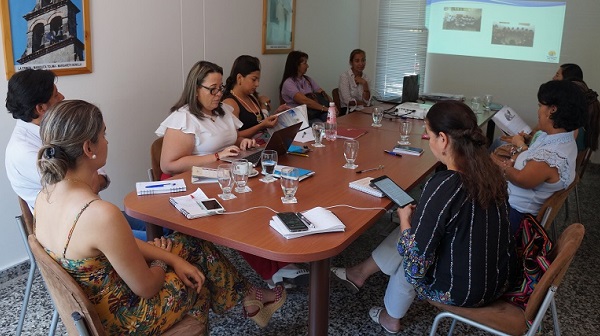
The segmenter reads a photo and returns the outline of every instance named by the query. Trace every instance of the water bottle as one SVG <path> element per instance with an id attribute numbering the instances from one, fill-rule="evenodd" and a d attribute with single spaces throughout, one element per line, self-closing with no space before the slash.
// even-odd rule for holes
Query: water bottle
<path id="1" fill-rule="evenodd" d="M 335 103 L 330 101 L 329 105 L 326 125 L 325 126 L 325 138 L 330 141 L 335 141 L 337 137 L 337 131 L 336 110 Z"/>

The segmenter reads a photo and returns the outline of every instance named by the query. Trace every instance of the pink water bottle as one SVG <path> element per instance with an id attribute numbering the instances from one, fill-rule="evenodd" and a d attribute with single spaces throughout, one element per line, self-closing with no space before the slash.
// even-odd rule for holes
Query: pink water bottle
<path id="1" fill-rule="evenodd" d="M 325 126 L 325 138 L 330 141 L 335 141 L 337 137 L 337 129 L 336 110 L 335 103 L 330 101 L 329 105 L 326 125 Z"/>

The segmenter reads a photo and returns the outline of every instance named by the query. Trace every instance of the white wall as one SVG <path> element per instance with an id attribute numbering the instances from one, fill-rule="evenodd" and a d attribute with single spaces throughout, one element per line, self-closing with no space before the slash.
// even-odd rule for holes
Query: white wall
<path id="1" fill-rule="evenodd" d="M 154 131 L 167 114 L 170 107 L 180 95 L 185 77 L 192 64 L 201 59 L 212 61 L 222 66 L 227 77 L 234 59 L 243 53 L 260 57 L 262 65 L 261 93 L 270 96 L 276 103 L 286 55 L 261 55 L 263 0 L 184 0 L 174 1 L 152 0 L 98 0 L 90 2 L 90 14 L 93 61 L 93 72 L 89 74 L 59 77 L 57 85 L 66 98 L 84 99 L 99 105 L 105 117 L 109 142 L 109 158 L 106 168 L 112 180 L 111 188 L 101 193 L 102 197 L 122 207 L 123 197 L 133 189 L 134 182 L 147 179 L 146 169 L 150 166 L 149 147 L 155 138 Z M 336 86 L 339 74 L 346 68 L 349 52 L 358 46 L 360 0 L 300 0 L 296 6 L 296 48 L 309 53 L 311 67 L 309 72 L 329 93 Z M 15 265 L 27 258 L 13 217 L 21 213 L 5 173 L 0 173 L 0 192 L 4 201 L 0 203 L 0 220 L 3 230 L 3 242 L 0 246 L 0 270 Z M 0 124 L 0 161 L 4 164 L 4 149 L 16 122 L 1 103 Z M 0 78 L 0 97 L 4 100 L 6 96 L 7 79 Z M 4 73 L 3 61 L 0 74 Z"/>

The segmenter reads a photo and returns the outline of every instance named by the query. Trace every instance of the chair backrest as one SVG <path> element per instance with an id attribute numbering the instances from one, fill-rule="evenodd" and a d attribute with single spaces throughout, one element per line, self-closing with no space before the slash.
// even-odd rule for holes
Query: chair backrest
<path id="1" fill-rule="evenodd" d="M 98 315 L 95 310 L 95 308 L 81 288 L 71 276 L 51 257 L 46 252 L 33 234 L 28 237 L 29 244 L 46 285 L 56 307 L 69 335 L 80 335 L 70 314 L 77 312 L 84 318 L 88 331 L 90 335 L 102 336 L 106 335 Z"/>
<path id="2" fill-rule="evenodd" d="M 22 198 L 18 197 L 18 199 L 22 214 L 22 219 L 25 225 L 26 231 L 27 236 L 28 236 L 34 233 L 33 226 L 33 216 L 27 203 Z"/>
<path id="3" fill-rule="evenodd" d="M 579 177 L 580 176 L 576 175 L 574 181 L 565 189 L 557 191 L 545 201 L 537 215 L 537 221 L 541 224 L 547 231 L 554 220 L 558 213 L 562 207 L 571 191 L 573 190 L 579 181 Z M 548 214 L 545 212 L 549 212 Z"/>
<path id="4" fill-rule="evenodd" d="M 591 148 L 588 147 L 582 151 L 579 152 L 577 156 L 576 165 L 576 172 L 580 179 L 583 178 L 583 175 L 588 164 L 590 160 L 592 152 Z"/>
<path id="5" fill-rule="evenodd" d="M 584 226 L 579 223 L 575 223 L 567 227 L 561 235 L 559 239 L 554 246 L 551 256 L 552 263 L 535 287 L 529 299 L 525 312 L 526 321 L 533 321 L 551 285 L 552 286 L 559 286 L 575 255 L 581 244 L 585 231 Z"/>
<path id="6" fill-rule="evenodd" d="M 162 149 L 163 141 L 163 137 L 160 137 L 153 142 L 150 149 L 151 163 L 152 175 L 153 181 L 159 181 L 161 177 L 162 173 L 160 166 L 160 161 Z"/>
<path id="7" fill-rule="evenodd" d="M 332 91 L 332 98 L 339 112 L 340 111 L 341 111 L 340 97 L 339 92 L 339 88 L 334 88 Z"/>

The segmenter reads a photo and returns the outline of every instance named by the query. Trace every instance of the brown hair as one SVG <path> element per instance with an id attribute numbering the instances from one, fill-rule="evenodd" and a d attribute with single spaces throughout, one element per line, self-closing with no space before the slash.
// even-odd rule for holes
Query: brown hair
<path id="1" fill-rule="evenodd" d="M 470 197 L 478 202 L 482 207 L 486 208 L 494 202 L 498 203 L 505 202 L 508 196 L 507 183 L 498 167 L 490 158 L 487 148 L 487 139 L 478 125 L 476 116 L 470 108 L 462 102 L 454 101 L 443 101 L 433 105 L 427 114 L 426 119 L 430 130 L 436 134 L 443 132 L 450 138 L 450 146 L 454 161 L 458 168 L 461 179 Z"/>

